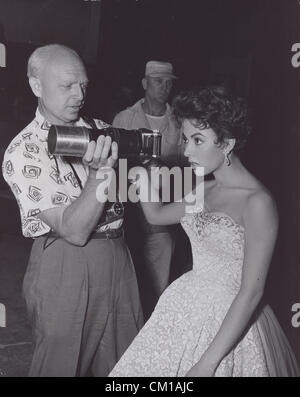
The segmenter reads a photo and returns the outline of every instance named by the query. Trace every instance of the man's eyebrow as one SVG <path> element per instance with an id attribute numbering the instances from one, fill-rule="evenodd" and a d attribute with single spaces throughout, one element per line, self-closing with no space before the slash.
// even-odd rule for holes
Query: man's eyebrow
<path id="1" fill-rule="evenodd" d="M 70 78 L 63 78 L 61 81 L 62 84 L 75 84 L 78 82 Z M 89 80 L 85 80 L 79 83 L 82 85 L 83 84 L 89 84 Z"/>

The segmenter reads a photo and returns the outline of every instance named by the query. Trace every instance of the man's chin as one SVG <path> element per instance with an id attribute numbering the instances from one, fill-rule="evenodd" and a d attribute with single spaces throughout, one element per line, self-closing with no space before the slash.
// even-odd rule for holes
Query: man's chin
<path id="1" fill-rule="evenodd" d="M 159 96 L 159 101 L 164 103 L 167 102 L 168 98 L 168 96 L 161 96 L 160 98 Z"/>
<path id="2" fill-rule="evenodd" d="M 68 122 L 74 122 L 78 120 L 80 116 L 79 113 L 79 111 L 70 111 L 65 117 L 65 121 Z"/>
<path id="3" fill-rule="evenodd" d="M 75 118 L 65 117 L 64 118 L 59 120 L 62 120 L 58 123 L 56 123 L 54 124 L 69 126 L 74 126 L 74 125 L 79 119 L 79 117 Z"/>

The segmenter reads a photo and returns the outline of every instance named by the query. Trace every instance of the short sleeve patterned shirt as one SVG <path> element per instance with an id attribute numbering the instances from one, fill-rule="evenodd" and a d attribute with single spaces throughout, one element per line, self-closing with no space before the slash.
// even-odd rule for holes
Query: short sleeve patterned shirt
<path id="1" fill-rule="evenodd" d="M 37 215 L 42 211 L 63 205 L 69 205 L 80 195 L 81 191 L 78 180 L 78 176 L 83 186 L 87 179 L 88 173 L 88 169 L 82 164 L 81 159 L 71 163 L 77 174 L 77 178 L 69 164 L 62 156 L 56 156 L 56 158 L 48 152 L 47 139 L 50 125 L 37 109 L 35 119 L 12 140 L 5 153 L 2 168 L 4 178 L 10 187 L 17 201 L 20 211 L 22 230 L 24 236 L 34 238 L 45 234 L 50 231 L 50 227 L 39 219 Z M 104 222 L 105 224 L 100 231 L 108 230 L 106 228 L 118 228 L 122 223 L 121 217 L 110 222 Z M 94 120 L 98 129 L 109 127 L 107 124 L 99 120 Z M 83 119 L 79 119 L 75 126 L 83 126 L 90 127 Z"/>

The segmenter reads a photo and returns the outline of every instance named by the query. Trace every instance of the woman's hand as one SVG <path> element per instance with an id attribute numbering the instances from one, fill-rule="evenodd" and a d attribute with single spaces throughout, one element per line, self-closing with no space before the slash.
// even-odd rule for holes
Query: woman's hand
<path id="1" fill-rule="evenodd" d="M 201 360 L 195 364 L 187 373 L 185 376 L 186 377 L 213 377 L 215 373 L 216 369 L 216 367 L 211 365 L 205 364 L 204 360 Z"/>
<path id="2" fill-rule="evenodd" d="M 97 140 L 97 142 L 93 141 L 89 142 L 87 150 L 83 158 L 83 164 L 89 166 L 90 170 L 98 171 L 98 169 L 103 167 L 108 168 L 113 168 L 118 158 L 118 146 L 116 142 L 112 142 L 111 137 L 109 136 L 100 135 Z M 109 156 L 110 151 L 111 151 L 111 155 Z"/>

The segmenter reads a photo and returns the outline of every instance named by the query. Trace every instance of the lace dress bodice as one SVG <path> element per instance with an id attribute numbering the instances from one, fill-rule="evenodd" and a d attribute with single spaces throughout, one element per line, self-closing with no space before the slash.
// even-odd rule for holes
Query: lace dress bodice
<path id="1" fill-rule="evenodd" d="M 224 297 L 224 293 L 236 294 L 240 287 L 242 270 L 244 255 L 244 228 L 235 222 L 231 217 L 226 214 L 217 212 L 208 212 L 204 210 L 196 213 L 187 214 L 182 218 L 181 223 L 190 240 L 193 254 L 193 270 L 198 277 L 198 281 L 207 288 L 212 287 L 214 291 L 218 291 L 222 300 Z"/>

